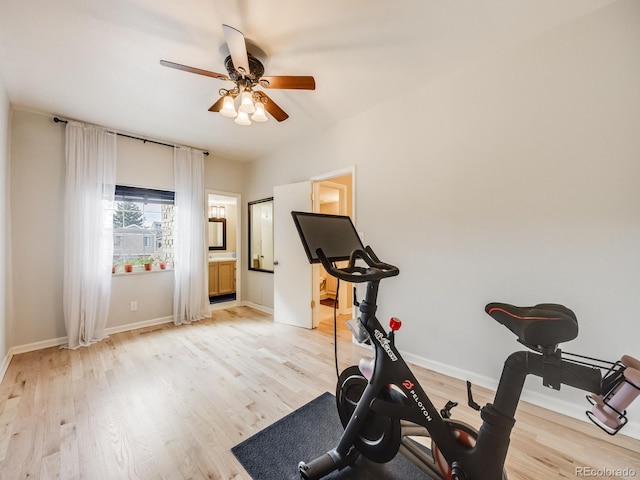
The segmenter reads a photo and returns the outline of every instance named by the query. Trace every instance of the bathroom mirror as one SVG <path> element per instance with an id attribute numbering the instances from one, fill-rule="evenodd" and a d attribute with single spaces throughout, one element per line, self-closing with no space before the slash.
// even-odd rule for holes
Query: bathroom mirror
<path id="1" fill-rule="evenodd" d="M 273 273 L 274 269 L 273 230 L 273 197 L 251 202 L 248 203 L 248 219 L 249 257 L 249 270 L 253 270 Z"/>
<path id="2" fill-rule="evenodd" d="M 208 244 L 209 250 L 226 250 L 226 219 L 222 218 L 218 219 L 219 218 L 211 219 L 210 217 L 208 225 Z"/>

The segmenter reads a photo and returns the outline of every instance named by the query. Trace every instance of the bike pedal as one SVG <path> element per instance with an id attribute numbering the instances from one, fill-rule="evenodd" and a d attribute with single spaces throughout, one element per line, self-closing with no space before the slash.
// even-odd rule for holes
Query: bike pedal
<path id="1" fill-rule="evenodd" d="M 440 415 L 444 418 L 448 419 L 451 418 L 451 410 L 458 405 L 458 402 L 456 402 L 449 400 L 444 407 L 440 411 Z"/>
<path id="2" fill-rule="evenodd" d="M 474 401 L 472 393 L 471 388 L 472 387 L 471 382 L 467 381 L 466 383 L 468 399 L 468 403 L 469 407 L 470 407 L 477 411 L 480 411 L 481 407 L 481 406 Z"/>

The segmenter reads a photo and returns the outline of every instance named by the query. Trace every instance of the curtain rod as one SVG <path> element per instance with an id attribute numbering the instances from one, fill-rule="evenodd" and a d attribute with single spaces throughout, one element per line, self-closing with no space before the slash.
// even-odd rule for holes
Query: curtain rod
<path id="1" fill-rule="evenodd" d="M 169 147 L 174 147 L 177 145 L 173 145 L 153 140 L 143 138 L 122 133 L 118 132 L 114 132 L 116 135 L 128 138 L 139 140 L 145 143 L 151 143 Z M 61 119 L 58 117 L 54 117 L 53 120 L 56 123 L 62 123 L 67 124 L 68 120 Z M 209 155 L 209 151 L 203 151 L 203 154 L 207 156 Z"/>

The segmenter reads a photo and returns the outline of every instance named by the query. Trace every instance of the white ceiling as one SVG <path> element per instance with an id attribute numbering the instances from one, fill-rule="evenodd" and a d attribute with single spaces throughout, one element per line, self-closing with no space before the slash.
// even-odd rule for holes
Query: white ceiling
<path id="1" fill-rule="evenodd" d="M 480 57 L 510 48 L 526 39 L 614 1 L 603 0 L 182 0 L 0 0 L 0 74 L 13 106 L 71 118 L 169 142 L 202 148 L 229 159 L 250 161 L 364 110 L 401 89 L 417 88 Z M 268 90 L 270 97 L 291 116 L 280 124 L 272 118 L 266 123 L 243 127 L 207 109 L 218 99 L 218 90 L 232 83 L 162 67 L 160 59 L 226 74 L 223 62 L 227 52 L 221 26 L 224 22 L 242 31 L 248 40 L 267 54 L 262 59 L 266 75 L 314 75 L 318 88 L 314 91 Z"/>

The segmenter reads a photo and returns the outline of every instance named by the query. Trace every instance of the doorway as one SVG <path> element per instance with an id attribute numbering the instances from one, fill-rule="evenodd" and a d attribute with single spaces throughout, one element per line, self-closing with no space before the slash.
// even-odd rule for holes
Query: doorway
<path id="1" fill-rule="evenodd" d="M 208 249 L 207 253 L 208 263 L 208 291 L 211 309 L 226 308 L 237 304 L 240 281 L 241 247 L 240 243 L 241 235 L 240 209 L 240 194 L 212 191 L 207 191 L 207 210 L 208 222 L 207 235 Z"/>
<path id="2" fill-rule="evenodd" d="M 274 187 L 274 208 L 273 212 L 274 224 L 274 322 L 311 329 L 321 325 L 319 317 L 320 303 L 321 273 L 318 264 L 309 264 L 291 216 L 291 211 L 319 212 L 337 208 L 354 217 L 354 186 L 355 168 L 352 167 L 316 177 L 306 181 Z M 341 314 L 348 319 L 353 317 L 351 288 L 345 282 L 341 282 L 340 292 L 334 295 Z M 333 322 L 333 309 L 327 307 L 331 313 L 331 325 Z M 336 192 L 338 196 L 337 207 L 334 203 Z M 321 196 L 326 195 L 321 208 Z M 321 323 L 329 325 L 328 320 Z"/>
<path id="3" fill-rule="evenodd" d="M 339 328 L 346 328 L 344 321 L 352 318 L 352 306 L 353 302 L 352 285 L 342 280 L 339 284 L 337 279 L 327 274 L 322 265 L 315 265 L 312 274 L 312 284 L 314 304 L 317 310 L 313 316 L 314 320 L 313 328 L 320 327 L 324 324 L 332 325 L 336 313 Z M 313 182 L 313 211 L 318 213 L 350 216 L 353 220 L 353 174 L 347 173 L 322 179 L 318 179 Z"/>

